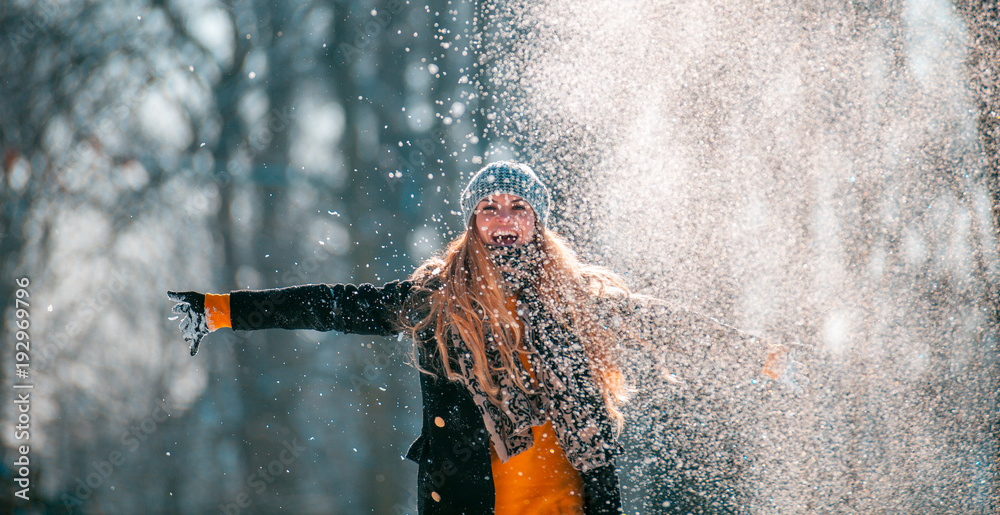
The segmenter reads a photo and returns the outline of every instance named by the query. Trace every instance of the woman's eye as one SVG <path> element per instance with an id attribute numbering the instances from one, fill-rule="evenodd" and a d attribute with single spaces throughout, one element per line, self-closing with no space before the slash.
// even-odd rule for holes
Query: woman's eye
<path id="1" fill-rule="evenodd" d="M 512 206 L 512 209 L 516 211 L 524 211 L 526 210 L 526 206 L 521 204 L 517 204 L 517 205 Z"/>

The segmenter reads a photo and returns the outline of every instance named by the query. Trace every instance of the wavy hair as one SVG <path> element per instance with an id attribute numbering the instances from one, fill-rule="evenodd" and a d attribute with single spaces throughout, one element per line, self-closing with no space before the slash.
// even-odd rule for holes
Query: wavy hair
<path id="1" fill-rule="evenodd" d="M 410 326 L 415 343 L 432 330 L 443 375 L 452 381 L 465 381 L 466 377 L 454 370 L 448 352 L 453 336 L 462 341 L 471 354 L 474 365 L 472 375 L 495 404 L 500 404 L 499 374 L 507 375 L 522 391 L 531 392 L 530 387 L 522 381 L 520 354 L 528 352 L 523 347 L 524 332 L 517 315 L 509 306 L 503 275 L 490 257 L 490 252 L 471 223 L 466 231 L 450 243 L 442 255 L 429 259 L 412 274 L 410 279 L 429 290 L 427 316 Z M 619 407 L 627 398 L 623 375 L 614 358 L 614 349 L 618 335 L 600 323 L 595 301 L 602 297 L 625 297 L 631 293 L 621 278 L 606 268 L 581 263 L 562 237 L 536 223 L 535 240 L 528 245 L 536 245 L 540 252 L 539 267 L 532 280 L 546 311 L 554 316 L 557 322 L 574 333 L 584 346 L 591 373 L 601 390 L 607 410 L 619 431 L 625 422 Z M 491 367 L 485 353 L 488 340 L 493 340 L 500 357 L 500 367 Z"/>

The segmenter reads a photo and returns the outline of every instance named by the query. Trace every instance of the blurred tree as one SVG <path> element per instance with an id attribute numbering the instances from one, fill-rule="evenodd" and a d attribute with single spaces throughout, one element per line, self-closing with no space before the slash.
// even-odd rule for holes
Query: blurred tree
<path id="1" fill-rule="evenodd" d="M 179 221 L 179 213 L 171 207 L 187 148 L 192 144 L 191 118 L 199 113 L 203 97 L 191 77 L 177 74 L 177 55 L 164 54 L 164 43 L 174 37 L 160 10 L 123 2 L 52 4 L 46 2 L 5 2 L 0 9 L 0 72 L 5 78 L 0 85 L 0 144 L 4 156 L 0 256 L 2 334 L 9 334 L 11 290 L 15 277 L 26 276 L 32 280 L 32 348 L 31 379 L 34 383 L 31 442 L 33 487 L 27 509 L 85 511 L 88 504 L 137 508 L 150 501 L 168 509 L 177 502 L 168 494 L 182 472 L 167 461 L 156 471 L 158 480 L 139 497 L 109 493 L 117 482 L 142 481 L 153 471 L 132 468 L 141 456 L 164 456 L 174 427 L 162 416 L 162 399 L 171 398 L 170 411 L 179 414 L 192 399 L 186 387 L 199 380 L 199 374 L 177 369 L 177 356 L 161 347 L 167 329 L 160 323 L 163 301 L 160 293 L 166 282 L 144 280 L 167 272 L 164 263 L 174 255 L 184 255 L 202 243 L 204 231 L 193 229 L 187 241 L 153 240 L 162 227 Z M 2 347 L 3 363 L 11 364 L 10 347 Z M 124 456 L 121 464 L 108 461 L 112 451 Z M 177 278 L 193 276 L 183 269 L 172 268 Z M 147 442 L 145 429 L 157 433 L 158 439 Z M 3 434 L 6 451 L 16 443 Z M 5 493 L 2 501 L 7 508 L 14 500 Z M 4 407 L 4 420 L 11 421 L 12 411 Z M 3 366 L 8 383 L 13 366 Z"/>
<path id="2" fill-rule="evenodd" d="M 468 143 L 478 95 L 461 78 L 474 63 L 471 3 L 437 2 L 413 6 L 404 2 L 209 2 L 156 0 L 139 4 L 110 1 L 55 6 L 45 2 L 7 2 L 0 6 L 0 94 L 0 143 L 3 157 L 0 264 L 0 333 L 8 335 L 14 277 L 29 275 L 34 299 L 51 309 L 33 311 L 39 406 L 33 438 L 34 509 L 41 512 L 200 512 L 241 509 L 248 498 L 250 511 L 345 512 L 364 507 L 380 514 L 413 509 L 414 468 L 399 461 L 418 429 L 414 373 L 405 367 L 405 345 L 345 336 L 285 333 L 212 335 L 194 362 L 185 355 L 174 322 L 164 321 L 166 288 L 216 290 L 347 280 L 379 282 L 403 277 L 441 242 L 462 170 L 468 171 L 482 144 Z M 294 441 L 309 450 L 275 474 L 275 458 Z M 112 451 L 126 456 L 106 476 L 99 473 Z M 13 509 L 14 499 L 4 494 L 0 511 Z M 10 365 L 12 350 L 4 346 L 0 355 Z M 4 434 L 6 453 L 16 443 Z"/>

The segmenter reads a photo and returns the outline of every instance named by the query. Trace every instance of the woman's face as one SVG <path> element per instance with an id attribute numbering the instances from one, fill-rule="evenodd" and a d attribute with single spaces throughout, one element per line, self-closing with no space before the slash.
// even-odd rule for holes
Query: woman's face
<path id="1" fill-rule="evenodd" d="M 529 203 L 520 197 L 508 194 L 501 194 L 488 197 L 479 202 L 476 207 L 473 221 L 478 234 L 484 243 L 500 246 L 520 246 L 530 242 L 534 238 L 535 214 Z"/>

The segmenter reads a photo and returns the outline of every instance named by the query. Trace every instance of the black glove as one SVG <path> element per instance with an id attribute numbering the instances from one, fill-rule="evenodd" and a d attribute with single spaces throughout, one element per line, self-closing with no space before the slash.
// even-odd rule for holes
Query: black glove
<path id="1" fill-rule="evenodd" d="M 207 317 L 205 313 L 205 294 L 193 291 L 183 292 L 168 291 L 168 298 L 178 303 L 172 309 L 173 313 L 183 315 L 179 326 L 185 340 L 190 346 L 190 353 L 193 357 L 197 352 L 200 342 L 204 336 L 211 332 L 207 325 Z"/>

